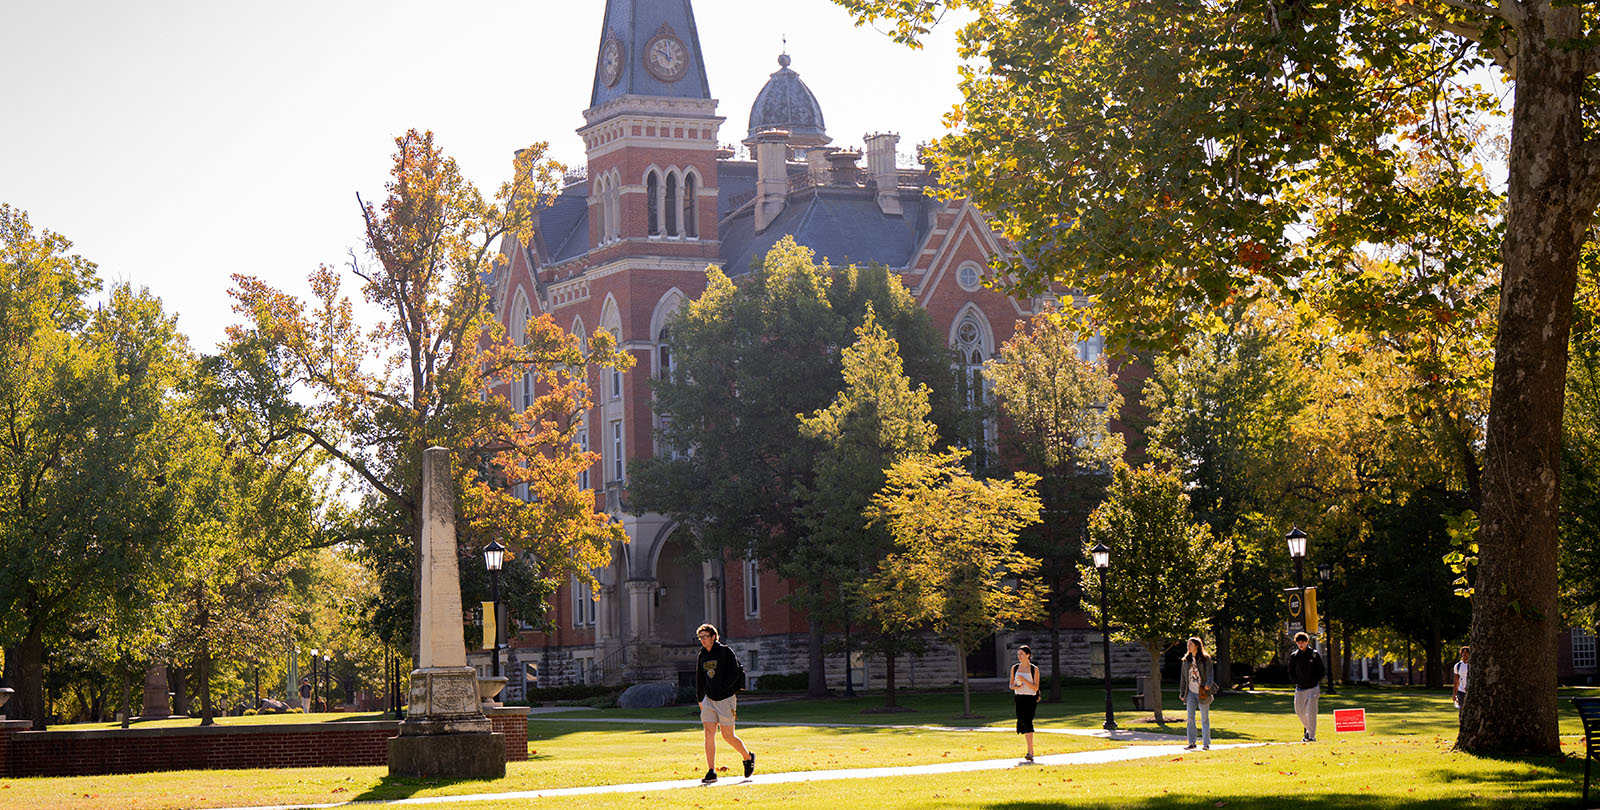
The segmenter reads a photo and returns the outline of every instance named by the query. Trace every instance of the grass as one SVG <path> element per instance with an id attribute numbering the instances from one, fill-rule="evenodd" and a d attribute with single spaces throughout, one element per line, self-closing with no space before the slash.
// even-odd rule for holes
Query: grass
<path id="1" fill-rule="evenodd" d="M 998 771 L 785 784 L 722 785 L 715 788 L 472 803 L 462 808 L 783 807 L 986 808 L 1012 810 L 1065 806 L 1282 808 L 1287 797 L 1312 808 L 1465 807 L 1512 808 L 1575 804 L 1582 779 L 1581 736 L 1563 736 L 1565 757 L 1498 759 L 1453 753 L 1454 713 L 1444 694 L 1352 689 L 1321 702 L 1326 725 L 1334 708 L 1367 708 L 1369 732 L 1336 735 L 1326 726 L 1317 745 L 1276 745 L 1099 765 L 1041 766 Z M 697 778 L 702 772 L 701 731 L 685 707 L 646 711 L 606 710 L 543 716 L 530 722 L 530 762 L 512 763 L 502 781 L 392 780 L 381 767 L 192 772 L 0 781 L 0 806 L 10 809 L 106 810 L 125 807 L 167 810 L 226 805 L 293 804 L 451 795 Z M 746 725 L 739 733 L 758 755 L 762 773 L 1008 758 L 1022 751 L 1015 735 L 915 729 Z M 907 694 L 912 713 L 864 714 L 880 697 L 745 704 L 741 722 L 962 725 L 960 694 Z M 1287 692 L 1265 691 L 1219 698 L 1212 715 L 1215 741 L 1282 741 L 1299 737 Z M 1040 728 L 1099 727 L 1104 699 L 1097 689 L 1071 689 L 1061 704 L 1040 704 Z M 1041 733 L 1035 745 L 1041 754 L 1098 749 L 1111 744 L 1091 738 Z M 1010 725 L 1009 695 L 974 695 L 980 725 Z M 1125 728 L 1183 734 L 1182 718 L 1163 726 L 1124 710 L 1127 697 L 1119 695 L 1118 723 Z M 1562 734 L 1578 735 L 1577 718 L 1563 702 Z M 734 754 L 719 742 L 719 765 L 737 767 Z M 643 724 L 594 722 L 623 717 L 654 720 Z"/>

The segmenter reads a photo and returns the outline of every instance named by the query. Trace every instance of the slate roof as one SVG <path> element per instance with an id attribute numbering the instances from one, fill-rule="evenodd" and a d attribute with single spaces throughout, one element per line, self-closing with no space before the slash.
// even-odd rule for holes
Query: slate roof
<path id="1" fill-rule="evenodd" d="M 916 190 L 901 190 L 903 216 L 884 215 L 876 201 L 876 191 L 864 188 L 818 186 L 791 193 L 786 209 L 761 233 L 755 233 L 753 208 L 724 223 L 719 232 L 722 242 L 721 257 L 730 276 L 748 272 L 752 260 L 762 257 L 783 236 L 792 235 L 799 244 L 812 248 L 819 260 L 825 258 L 835 266 L 876 262 L 897 270 L 911 265 L 928 230 L 929 199 Z"/>
<path id="2" fill-rule="evenodd" d="M 570 186 L 563 190 L 550 205 L 540 209 L 538 224 L 539 237 L 543 243 L 543 255 L 540 260 L 550 264 L 557 264 L 583 255 L 589 248 L 589 229 L 587 196 L 588 184 L 584 182 Z"/>

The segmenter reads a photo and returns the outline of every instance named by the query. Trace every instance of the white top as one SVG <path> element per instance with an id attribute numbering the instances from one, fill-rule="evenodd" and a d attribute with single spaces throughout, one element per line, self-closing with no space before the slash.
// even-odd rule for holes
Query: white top
<path id="1" fill-rule="evenodd" d="M 1469 664 L 1464 661 L 1458 661 L 1454 666 L 1453 670 L 1458 679 L 1456 690 L 1464 692 L 1467 690 L 1467 684 Z"/>
<path id="2" fill-rule="evenodd" d="M 1037 667 L 1030 665 L 1026 670 L 1019 664 L 1013 665 L 1011 689 L 1015 694 L 1026 695 L 1038 695 Z"/>

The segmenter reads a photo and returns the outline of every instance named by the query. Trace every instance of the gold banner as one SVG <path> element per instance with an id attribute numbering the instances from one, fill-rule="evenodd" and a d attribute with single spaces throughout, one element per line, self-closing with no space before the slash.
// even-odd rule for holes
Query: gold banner
<path id="1" fill-rule="evenodd" d="M 496 627 L 496 613 L 494 607 L 495 603 L 491 601 L 481 602 L 482 627 L 483 631 L 481 649 L 487 650 L 494 649 L 497 636 Z"/>

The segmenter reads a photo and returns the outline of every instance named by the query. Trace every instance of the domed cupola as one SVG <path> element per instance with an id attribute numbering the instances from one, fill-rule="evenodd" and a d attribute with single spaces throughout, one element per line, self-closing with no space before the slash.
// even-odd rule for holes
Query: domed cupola
<path id="1" fill-rule="evenodd" d="M 823 114 L 816 99 L 795 71 L 789 69 L 790 57 L 786 53 L 777 58 L 781 69 L 774 72 L 755 100 L 751 110 L 747 143 L 752 141 L 760 132 L 773 129 L 786 130 L 789 134 L 788 142 L 793 147 L 823 146 L 833 140 L 826 134 Z"/>

